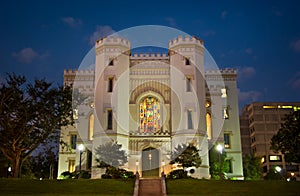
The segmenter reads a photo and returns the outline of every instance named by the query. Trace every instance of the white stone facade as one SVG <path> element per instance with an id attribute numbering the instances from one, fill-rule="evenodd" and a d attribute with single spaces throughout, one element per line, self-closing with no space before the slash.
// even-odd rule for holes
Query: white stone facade
<path id="1" fill-rule="evenodd" d="M 78 123 L 73 127 L 62 128 L 60 140 L 64 141 L 60 148 L 59 157 L 59 168 L 58 175 L 65 171 L 78 170 L 79 160 L 79 153 L 74 144 L 72 150 L 72 137 L 74 142 L 74 134 L 77 134 L 76 144 L 84 144 L 86 149 L 82 154 L 82 169 L 91 171 L 92 178 L 100 178 L 103 170 L 97 168 L 95 158 L 95 148 L 108 141 L 117 141 L 128 154 L 128 163 L 122 167 L 133 172 L 138 170 L 141 175 L 145 175 L 150 161 L 150 169 L 156 169 L 154 174 L 158 176 L 163 171 L 168 174 L 174 168 L 169 164 L 172 152 L 177 145 L 192 143 L 199 149 L 203 164 L 191 175 L 198 178 L 210 178 L 209 169 L 209 158 L 208 151 L 210 146 L 216 142 L 224 145 L 227 156 L 232 161 L 232 173 L 227 173 L 228 177 L 243 179 L 240 135 L 236 78 L 236 71 L 232 69 L 214 70 L 204 70 L 204 42 L 195 37 L 179 37 L 169 42 L 169 54 L 131 54 L 129 41 L 121 38 L 108 37 L 97 41 L 95 47 L 96 58 L 95 63 L 95 70 L 64 71 L 65 84 L 73 83 L 73 87 L 89 97 L 85 102 L 77 108 L 78 114 Z M 227 140 L 224 144 L 224 133 L 229 137 L 229 145 Z M 224 119 L 224 109 L 229 117 Z M 148 160 L 149 152 L 153 157 Z M 210 115 L 209 121 L 206 115 Z"/>

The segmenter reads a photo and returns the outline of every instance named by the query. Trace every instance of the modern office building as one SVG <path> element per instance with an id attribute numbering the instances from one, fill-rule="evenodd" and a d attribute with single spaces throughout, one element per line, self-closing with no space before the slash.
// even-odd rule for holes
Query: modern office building
<path id="1" fill-rule="evenodd" d="M 293 111 L 300 110 L 300 102 L 256 102 L 246 105 L 242 110 L 240 118 L 241 135 L 243 155 L 248 154 L 253 154 L 261 159 L 263 175 L 267 174 L 271 167 L 279 166 L 287 172 L 292 173 L 299 175 L 299 165 L 291 163 L 287 163 L 281 153 L 276 153 L 270 149 L 271 138 L 277 133 L 285 119 L 285 115 L 292 113 Z"/>
<path id="2" fill-rule="evenodd" d="M 191 175 L 198 178 L 210 178 L 209 169 L 209 157 L 208 153 L 209 147 L 216 143 L 221 143 L 227 153 L 227 161 L 230 161 L 231 168 L 230 173 L 226 174 L 229 178 L 243 179 L 242 157 L 238 109 L 237 87 L 236 80 L 237 72 L 233 69 L 216 69 L 204 70 L 204 42 L 196 37 L 178 37 L 168 43 L 168 54 L 131 54 L 130 41 L 117 37 L 109 37 L 98 40 L 95 45 L 95 68 L 88 70 L 64 70 L 64 77 L 65 85 L 73 84 L 73 88 L 88 97 L 83 104 L 74 109 L 74 114 L 77 121 L 76 126 L 63 127 L 61 131 L 61 144 L 59 152 L 59 167 L 58 176 L 65 171 L 73 172 L 79 168 L 90 171 L 92 178 L 100 178 L 104 170 L 97 167 L 95 148 L 107 142 L 112 141 L 122 144 L 122 148 L 128 154 L 128 162 L 122 168 L 132 171 L 137 171 L 143 176 L 147 176 L 147 171 L 152 170 L 151 175 L 159 176 L 163 169 L 166 174 L 175 168 L 170 165 L 171 153 L 180 144 L 194 144 L 200 151 L 202 165 Z M 85 150 L 81 151 L 75 146 L 84 144 Z"/>

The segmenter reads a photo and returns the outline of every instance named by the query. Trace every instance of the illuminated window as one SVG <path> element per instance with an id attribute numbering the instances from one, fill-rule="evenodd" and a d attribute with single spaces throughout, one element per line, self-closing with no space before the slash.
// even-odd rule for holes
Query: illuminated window
<path id="1" fill-rule="evenodd" d="M 273 109 L 278 107 L 276 106 L 269 106 L 267 105 L 262 107 L 265 109 Z"/>
<path id="2" fill-rule="evenodd" d="M 70 174 L 71 173 L 75 171 L 75 160 L 69 160 L 69 167 L 68 165 L 69 169 Z"/>
<path id="3" fill-rule="evenodd" d="M 226 149 L 230 148 L 230 134 L 229 133 L 225 133 L 224 136 L 224 148 L 226 148 Z"/>
<path id="4" fill-rule="evenodd" d="M 91 114 L 89 118 L 89 140 L 93 140 L 94 128 L 94 114 Z"/>
<path id="5" fill-rule="evenodd" d="M 113 78 L 109 78 L 108 81 L 108 92 L 112 92 L 113 90 Z"/>
<path id="6" fill-rule="evenodd" d="M 193 129 L 192 113 L 191 109 L 190 111 L 189 109 L 187 112 L 188 127 L 188 129 Z"/>
<path id="7" fill-rule="evenodd" d="M 73 111 L 73 119 L 76 120 L 78 119 L 78 109 L 75 108 Z"/>
<path id="8" fill-rule="evenodd" d="M 107 110 L 107 129 L 111 130 L 113 127 L 113 116 L 111 108 L 110 110 Z"/>
<path id="9" fill-rule="evenodd" d="M 95 101 L 91 101 L 90 103 L 90 107 L 93 108 L 95 107 L 94 102 Z"/>
<path id="10" fill-rule="evenodd" d="M 266 161 L 266 157 L 264 155 L 261 159 L 261 163 L 265 163 Z"/>
<path id="11" fill-rule="evenodd" d="M 205 104 L 206 108 L 209 108 L 211 106 L 211 102 L 208 100 L 206 100 L 206 106 Z"/>
<path id="12" fill-rule="evenodd" d="M 187 77 L 186 78 L 186 90 L 187 92 L 191 92 L 191 78 Z"/>
<path id="13" fill-rule="evenodd" d="M 76 149 L 77 135 L 75 134 L 71 134 L 70 139 L 71 148 L 74 149 Z"/>
<path id="14" fill-rule="evenodd" d="M 149 96 L 140 101 L 140 113 L 139 111 L 140 116 L 140 124 L 139 129 L 140 127 L 140 132 L 145 132 L 143 133 L 150 132 L 159 132 L 161 128 L 160 122 L 161 112 L 160 107 L 160 103 L 158 99 L 150 96 Z"/>
<path id="15" fill-rule="evenodd" d="M 273 162 L 280 161 L 281 161 L 281 156 L 279 155 L 270 155 L 269 158 L 269 160 Z"/>
<path id="16" fill-rule="evenodd" d="M 207 132 L 208 139 L 211 139 L 212 137 L 212 133 L 211 118 L 211 114 L 209 113 L 207 113 L 206 116 Z"/>
<path id="17" fill-rule="evenodd" d="M 189 58 L 185 58 L 185 65 L 190 65 L 191 63 L 190 64 L 190 59 Z"/>
<path id="18" fill-rule="evenodd" d="M 222 98 L 226 98 L 227 96 L 227 92 L 226 88 L 222 88 L 221 91 L 221 96 Z"/>
<path id="19" fill-rule="evenodd" d="M 225 119 L 229 119 L 229 116 L 228 107 L 224 107 L 226 108 L 223 108 L 223 118 Z"/>

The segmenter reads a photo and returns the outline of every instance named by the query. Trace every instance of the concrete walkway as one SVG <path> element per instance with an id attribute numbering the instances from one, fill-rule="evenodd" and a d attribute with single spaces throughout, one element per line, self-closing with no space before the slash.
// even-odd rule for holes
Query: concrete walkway
<path id="1" fill-rule="evenodd" d="M 142 178 L 144 179 L 140 179 L 139 184 L 139 196 L 160 196 L 162 195 L 161 184 L 161 179 L 159 178 Z"/>

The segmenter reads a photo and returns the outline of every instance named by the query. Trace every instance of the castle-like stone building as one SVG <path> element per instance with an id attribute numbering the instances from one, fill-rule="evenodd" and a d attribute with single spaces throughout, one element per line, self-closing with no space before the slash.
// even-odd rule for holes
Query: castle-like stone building
<path id="1" fill-rule="evenodd" d="M 159 176 L 162 171 L 168 174 L 171 170 L 176 169 L 174 165 L 170 165 L 171 153 L 180 144 L 193 144 L 199 149 L 202 162 L 201 166 L 191 175 L 198 178 L 210 178 L 208 149 L 218 142 L 224 146 L 231 169 L 226 175 L 229 178 L 243 179 L 242 158 L 238 109 L 238 103 L 236 79 L 237 74 L 235 69 L 215 69 L 205 70 L 204 65 L 204 42 L 196 37 L 179 37 L 169 42 L 168 54 L 131 54 L 130 41 L 117 37 L 109 37 L 98 40 L 95 45 L 95 68 L 88 70 L 64 70 L 64 77 L 65 85 L 73 84 L 74 89 L 78 89 L 80 93 L 88 97 L 83 104 L 74 109 L 74 116 L 78 122 L 75 126 L 61 127 L 61 143 L 59 153 L 59 167 L 58 175 L 65 171 L 72 172 L 79 169 L 91 171 L 92 178 L 100 178 L 103 170 L 97 167 L 97 163 L 95 159 L 95 149 L 100 145 L 110 141 L 118 142 L 126 152 L 128 156 L 128 162 L 122 168 L 132 171 L 137 171 L 143 176 L 148 176 L 147 171 L 152 170 L 151 175 Z M 78 144 L 83 144 L 85 148 L 82 152 L 77 149 Z"/>

